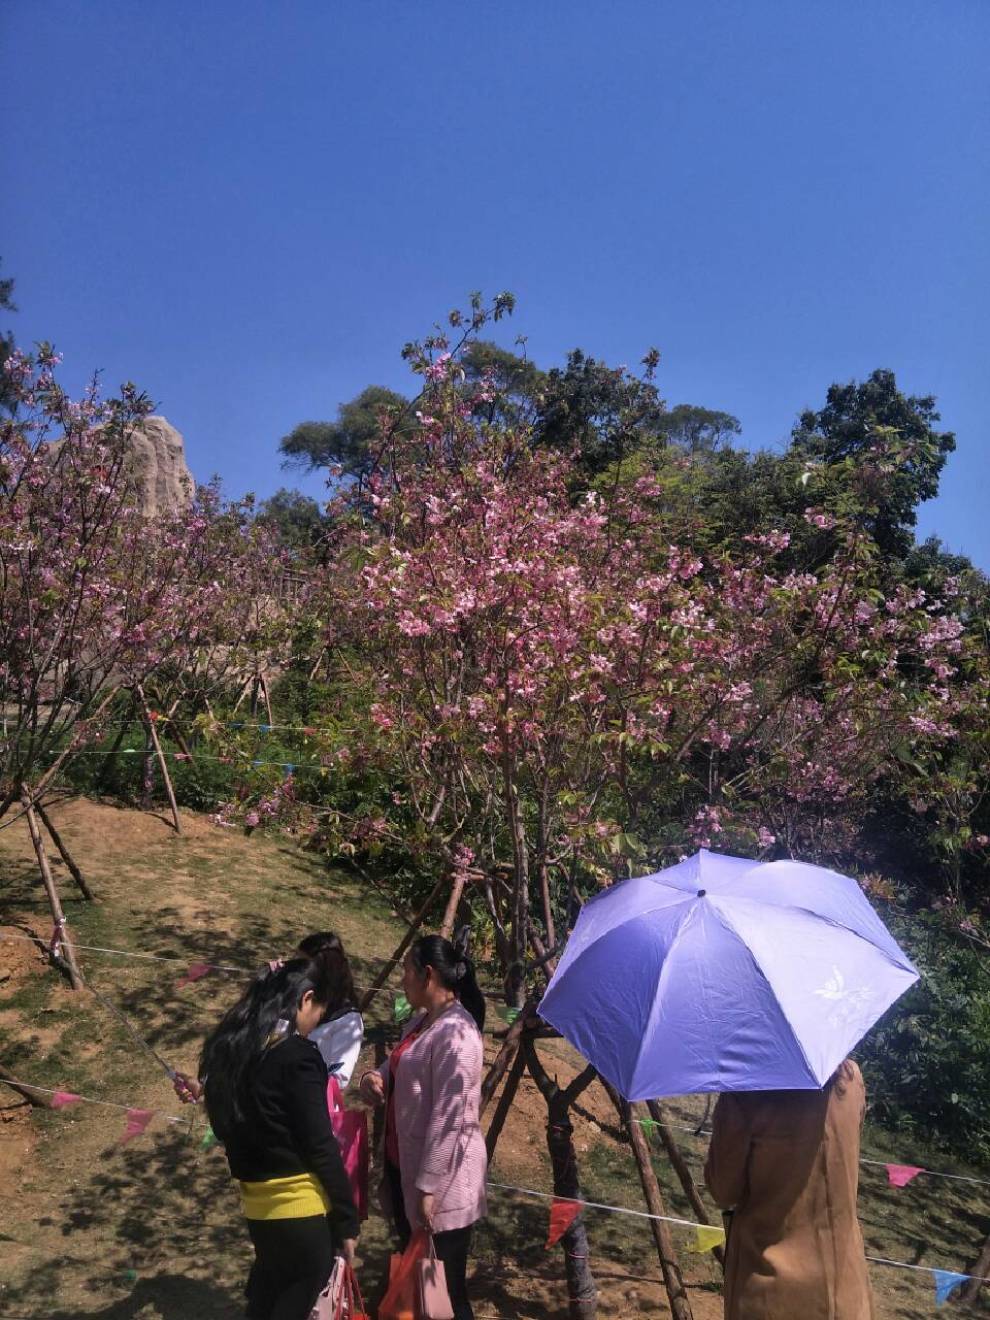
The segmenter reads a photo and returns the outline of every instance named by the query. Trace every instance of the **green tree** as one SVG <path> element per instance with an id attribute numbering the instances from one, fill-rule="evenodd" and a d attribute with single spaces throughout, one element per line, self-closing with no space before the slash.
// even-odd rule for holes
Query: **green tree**
<path id="1" fill-rule="evenodd" d="M 613 368 L 578 349 L 569 352 L 565 368 L 553 368 L 546 377 L 533 430 L 534 444 L 580 454 L 579 465 L 586 475 L 595 476 L 662 434 L 665 406 L 652 379 L 660 356 L 652 349 L 644 360 L 645 376 L 637 377 L 623 367 Z"/>
<path id="2" fill-rule="evenodd" d="M 283 544 L 292 549 L 308 550 L 316 546 L 325 534 L 327 523 L 318 501 L 296 490 L 283 487 L 259 506 L 257 517 L 260 522 L 276 529 Z"/>
<path id="3" fill-rule="evenodd" d="M 367 387 L 353 399 L 339 406 L 337 421 L 302 421 L 278 443 L 285 468 L 301 467 L 310 472 L 323 468 L 340 470 L 340 475 L 361 481 L 370 474 L 378 457 L 377 447 L 382 443 L 381 416 L 383 412 L 397 419 L 409 408 L 409 401 L 402 395 L 385 387 L 372 385 Z"/>
<path id="4" fill-rule="evenodd" d="M 15 394 L 7 377 L 4 364 L 15 347 L 14 335 L 8 331 L 0 331 L 0 413 L 12 413 L 15 400 Z M 0 278 L 0 311 L 17 312 L 17 307 L 13 300 L 14 278 Z"/>
<path id="5" fill-rule="evenodd" d="M 678 404 L 663 415 L 659 423 L 659 429 L 669 444 L 675 445 L 691 453 L 710 453 L 722 447 L 732 438 L 741 434 L 741 425 L 737 418 L 728 413 L 690 404 Z"/>
<path id="6" fill-rule="evenodd" d="M 918 504 L 937 495 L 940 475 L 948 455 L 955 449 L 955 434 L 934 429 L 940 418 L 933 396 L 905 396 L 898 388 L 893 371 L 878 368 L 864 381 L 830 385 L 823 410 L 802 412 L 792 432 L 792 451 L 803 459 L 832 465 L 847 461 L 868 470 L 875 487 L 875 510 L 868 525 L 881 552 L 902 558 L 911 548 Z M 903 459 L 893 468 L 875 461 L 876 445 L 893 436 L 899 441 Z"/>

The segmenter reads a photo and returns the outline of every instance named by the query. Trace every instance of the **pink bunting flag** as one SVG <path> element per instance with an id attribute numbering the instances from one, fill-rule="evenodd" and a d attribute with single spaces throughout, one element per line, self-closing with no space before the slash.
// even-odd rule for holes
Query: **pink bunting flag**
<path id="1" fill-rule="evenodd" d="M 126 1123 L 124 1133 L 119 1143 L 123 1145 L 143 1134 L 154 1116 L 155 1111 L 138 1108 L 128 1108 L 126 1116 Z"/>
<path id="2" fill-rule="evenodd" d="M 206 976 L 212 969 L 212 965 L 207 963 L 199 962 L 190 965 L 184 974 L 177 982 L 177 988 L 181 988 L 189 984 L 192 984 Z"/>
<path id="3" fill-rule="evenodd" d="M 81 1097 L 77 1094 L 66 1091 L 55 1091 L 50 1102 L 52 1108 L 57 1110 L 63 1108 L 68 1107 L 81 1101 Z"/>
<path id="4" fill-rule="evenodd" d="M 923 1168 L 912 1166 L 888 1163 L 885 1167 L 888 1175 L 889 1185 L 897 1187 L 904 1187 L 920 1174 L 926 1172 Z"/>
<path id="5" fill-rule="evenodd" d="M 549 1219 L 549 1231 L 545 1249 L 549 1249 L 559 1241 L 582 1209 L 581 1203 L 568 1199 L 555 1198 L 550 1206 Z"/>

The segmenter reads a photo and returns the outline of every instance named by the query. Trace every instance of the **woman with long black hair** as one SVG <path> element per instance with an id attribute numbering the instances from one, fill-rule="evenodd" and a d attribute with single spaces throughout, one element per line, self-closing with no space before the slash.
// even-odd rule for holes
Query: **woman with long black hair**
<path id="1" fill-rule="evenodd" d="M 402 1248 L 406 1246 L 414 1229 L 425 1228 L 432 1233 L 437 1256 L 442 1259 L 455 1320 L 473 1320 L 466 1276 L 473 1226 L 486 1212 L 487 1153 L 479 1122 L 485 1001 L 475 979 L 473 965 L 464 952 L 439 935 L 419 937 L 406 954 L 402 986 L 409 1003 L 418 1012 L 382 1068 L 363 1074 L 360 1094 L 368 1103 L 386 1106 L 384 1192 Z"/>
<path id="2" fill-rule="evenodd" d="M 211 1127 L 224 1146 L 232 1175 L 237 1181 L 256 1257 L 247 1284 L 249 1320 L 307 1320 L 316 1298 L 330 1274 L 335 1251 L 352 1261 L 360 1226 L 327 1107 L 327 1067 L 316 1045 L 307 1038 L 324 1018 L 333 988 L 324 959 L 297 958 L 277 966 L 258 977 L 205 1041 L 199 1067 Z"/>

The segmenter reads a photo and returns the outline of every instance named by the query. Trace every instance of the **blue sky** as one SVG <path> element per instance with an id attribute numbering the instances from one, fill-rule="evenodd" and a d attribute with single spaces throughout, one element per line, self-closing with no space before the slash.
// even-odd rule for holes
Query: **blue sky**
<path id="1" fill-rule="evenodd" d="M 990 521 L 983 510 L 988 452 L 990 217 L 990 7 L 985 0 L 829 0 L 502 0 L 487 5 L 388 0 L 168 0 L 6 0 L 1 9 L 0 250 L 21 311 L 11 322 L 23 342 L 50 337 L 65 355 L 67 383 L 75 389 L 95 366 L 110 384 L 134 378 L 182 432 L 196 477 L 220 473 L 230 495 L 294 484 L 318 495 L 321 483 L 280 472 L 276 441 L 302 419 L 327 417 L 368 382 L 406 387 L 399 350 L 474 289 L 514 291 L 520 302 L 508 336 L 524 333 L 534 360 L 550 366 L 575 345 L 615 363 L 635 364 L 650 344 L 662 349 L 661 390 L 670 403 L 699 402 L 737 414 L 750 447 L 781 445 L 799 408 L 819 405 L 829 384 L 887 365 L 910 392 L 935 393 L 959 447 L 919 525 L 990 570 Z"/>

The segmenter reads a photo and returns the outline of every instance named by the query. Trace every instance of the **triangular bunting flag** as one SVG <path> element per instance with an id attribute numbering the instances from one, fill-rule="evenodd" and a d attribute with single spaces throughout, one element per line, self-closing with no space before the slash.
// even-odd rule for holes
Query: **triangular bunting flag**
<path id="1" fill-rule="evenodd" d="M 217 1144 L 217 1138 L 211 1126 L 207 1125 L 204 1135 L 200 1143 L 200 1148 L 205 1151 L 210 1149 Z"/>
<path id="2" fill-rule="evenodd" d="M 545 1249 L 549 1249 L 559 1241 L 580 1212 L 582 1207 L 580 1202 L 567 1199 L 554 1198 L 549 1210 L 549 1231 Z"/>
<path id="3" fill-rule="evenodd" d="M 154 1111 L 137 1108 L 129 1108 L 127 1111 L 125 1129 L 119 1144 L 123 1145 L 143 1134 L 154 1116 Z"/>
<path id="4" fill-rule="evenodd" d="M 186 985 L 191 984 L 206 976 L 212 969 L 212 965 L 204 962 L 198 962 L 190 965 L 186 971 L 176 984 L 176 988 L 182 988 Z"/>
<path id="5" fill-rule="evenodd" d="M 393 1018 L 396 1023 L 401 1023 L 411 1016 L 412 1012 L 412 1007 L 407 998 L 404 994 L 400 993 L 396 995 L 393 1007 Z"/>
<path id="6" fill-rule="evenodd" d="M 936 1293 L 936 1304 L 940 1306 L 946 1302 L 953 1291 L 968 1279 L 967 1275 L 955 1272 L 935 1269 L 932 1272 L 934 1276 Z"/>
<path id="7" fill-rule="evenodd" d="M 925 1172 L 923 1168 L 912 1166 L 888 1163 L 886 1167 L 889 1184 L 896 1187 L 903 1187 L 909 1183 L 918 1175 Z"/>
<path id="8" fill-rule="evenodd" d="M 60 1109 L 80 1102 L 81 1098 L 79 1095 L 66 1091 L 56 1091 L 52 1096 L 50 1104 L 53 1109 Z"/>
<path id="9" fill-rule="evenodd" d="M 704 1225 L 697 1225 L 695 1229 L 695 1244 L 687 1246 L 688 1251 L 696 1253 L 704 1253 L 724 1244 L 726 1240 L 725 1231 L 720 1227 Z"/>

